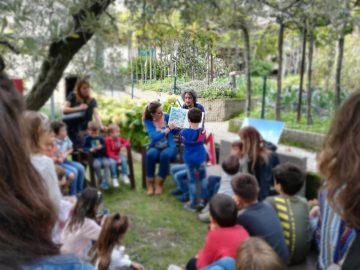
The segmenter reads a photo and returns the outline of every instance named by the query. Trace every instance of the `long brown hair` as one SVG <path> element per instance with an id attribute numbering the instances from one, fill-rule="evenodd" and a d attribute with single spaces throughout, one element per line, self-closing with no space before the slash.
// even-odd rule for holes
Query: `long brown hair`
<path id="1" fill-rule="evenodd" d="M 88 80 L 84 79 L 79 79 L 76 83 L 75 88 L 76 98 L 79 102 L 84 103 L 88 103 L 88 102 L 90 99 L 89 95 L 88 97 L 83 96 L 81 92 L 81 89 L 83 85 L 87 85 L 90 89 L 90 84 Z"/>
<path id="2" fill-rule="evenodd" d="M 264 140 L 262 139 L 260 133 L 253 127 L 249 126 L 240 129 L 239 134 L 240 138 L 243 143 L 243 152 L 248 155 L 252 163 L 251 164 L 251 170 L 254 171 L 256 162 L 258 161 L 258 158 L 262 158 L 264 162 L 268 162 L 269 151 L 266 147 Z"/>
<path id="3" fill-rule="evenodd" d="M 52 231 L 57 218 L 55 207 L 52 202 L 40 176 L 32 165 L 30 159 L 30 155 L 25 142 L 25 134 L 22 127 L 23 122 L 22 115 L 24 108 L 23 100 L 17 92 L 5 73 L 0 71 L 0 146 L 0 255 L 0 269 L 16 269 L 23 265 L 28 265 L 44 256 L 49 256 L 59 254 L 59 249 L 52 241 Z"/>
<path id="4" fill-rule="evenodd" d="M 279 257 L 275 252 L 263 239 L 256 237 L 251 237 L 243 242 L 240 246 L 238 250 L 237 259 L 237 270 L 246 270 L 250 269 L 255 270 L 282 270 L 286 269 L 284 265 Z"/>
<path id="5" fill-rule="evenodd" d="M 95 256 L 93 259 L 93 264 L 98 264 L 97 267 L 98 270 L 107 270 L 111 262 L 111 256 L 113 248 L 119 243 L 120 239 L 124 236 L 127 231 L 128 227 L 128 220 L 127 216 L 121 215 L 118 213 L 107 216 L 103 225 L 101 232 L 93 250 L 94 250 Z"/>
<path id="6" fill-rule="evenodd" d="M 102 194 L 96 188 L 92 188 L 88 187 L 80 194 L 74 207 L 73 212 L 65 228 L 67 231 L 72 232 L 76 230 L 84 224 L 85 218 L 95 219 L 96 215 L 96 208 L 101 204 L 102 200 Z"/>
<path id="7" fill-rule="evenodd" d="M 152 120 L 152 114 L 156 112 L 159 107 L 161 107 L 161 103 L 157 101 L 152 101 L 154 102 L 150 102 L 145 108 L 143 115 L 143 121 L 148 120 Z"/>
<path id="8" fill-rule="evenodd" d="M 360 228 L 360 142 L 360 93 L 358 92 L 349 97 L 337 112 L 332 124 L 329 132 L 324 142 L 323 148 L 318 157 L 318 163 L 319 171 L 326 180 L 325 185 L 327 192 L 327 197 L 330 204 L 342 217 L 351 226 L 359 230 Z"/>

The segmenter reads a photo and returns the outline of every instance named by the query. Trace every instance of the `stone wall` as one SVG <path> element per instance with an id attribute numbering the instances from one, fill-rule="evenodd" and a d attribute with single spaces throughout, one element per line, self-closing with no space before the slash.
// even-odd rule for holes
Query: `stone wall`
<path id="1" fill-rule="evenodd" d="M 245 111 L 246 107 L 246 99 L 217 99 L 209 100 L 211 99 L 198 98 L 198 102 L 204 106 L 205 110 L 205 117 L 206 121 L 224 121 L 229 119 L 233 116 L 240 113 Z"/>
<path id="2" fill-rule="evenodd" d="M 320 149 L 322 145 L 325 138 L 325 135 L 323 134 L 298 130 L 291 129 L 285 128 L 281 137 L 283 139 L 287 140 L 301 143 L 306 145 L 314 149 Z M 240 130 L 242 123 L 240 120 L 234 119 L 231 122 L 232 127 L 238 127 Z"/>

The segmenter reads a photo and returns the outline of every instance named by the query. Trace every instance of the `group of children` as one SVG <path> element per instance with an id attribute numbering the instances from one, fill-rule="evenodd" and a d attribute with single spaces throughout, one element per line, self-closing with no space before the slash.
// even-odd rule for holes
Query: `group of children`
<path id="1" fill-rule="evenodd" d="M 209 189 L 206 179 L 206 150 L 204 146 L 205 132 L 199 125 L 202 116 L 198 109 L 190 109 L 189 114 L 190 129 L 182 129 L 180 134 L 184 145 L 184 160 L 188 171 L 190 200 L 189 208 L 196 209 L 201 204 L 205 205 L 208 195 L 213 188 L 215 194 L 202 214 L 207 214 L 210 222 L 208 234 L 204 246 L 195 259 L 190 260 L 185 269 L 210 269 L 214 266 L 220 266 L 224 269 L 235 269 L 236 259 L 238 264 L 237 269 L 244 269 L 245 261 L 255 265 L 263 256 L 252 256 L 252 241 L 260 248 L 273 250 L 268 253 L 278 269 L 288 264 L 294 264 L 304 261 L 310 244 L 311 232 L 306 200 L 296 195 L 304 184 L 304 173 L 295 166 L 288 164 L 278 165 L 273 171 L 275 182 L 275 188 L 279 195 L 274 197 L 269 197 L 264 201 L 258 201 L 260 189 L 257 179 L 251 174 L 246 173 L 247 162 L 244 156 L 241 141 L 237 141 L 232 144 L 231 154 L 222 164 L 223 174 L 217 186 Z M 99 269 L 114 269 L 111 265 L 120 265 L 137 269 L 144 269 L 141 265 L 131 261 L 119 244 L 126 232 L 128 225 L 127 217 L 116 214 L 104 216 L 101 210 L 101 194 L 94 188 L 81 189 L 76 181 L 75 193 L 80 193 L 73 208 L 59 220 L 61 251 L 65 254 L 76 254 L 84 260 L 91 261 Z M 107 188 L 109 173 L 105 172 L 112 167 L 113 186 L 119 186 L 115 178 L 117 163 L 125 164 L 126 160 L 120 152 L 121 147 L 127 145 L 127 141 L 119 137 L 119 129 L 115 126 L 109 126 L 109 136 L 104 139 L 99 134 L 100 128 L 93 122 L 89 122 L 88 136 L 84 140 L 84 150 L 93 153 L 94 167 L 102 188 Z M 50 132 L 37 135 L 40 144 L 45 145 L 44 152 L 65 170 L 57 169 L 59 185 L 64 185 L 64 176 L 72 173 L 76 176 L 77 171 L 68 168 L 77 168 L 78 163 L 65 159 L 72 153 L 72 145 L 66 134 L 66 126 L 60 122 L 53 122 L 50 127 L 55 135 L 56 147 L 50 148 L 52 137 Z M 197 197 L 196 186 L 197 177 L 200 184 L 200 198 Z M 62 196 L 61 201 L 70 202 Z M 100 173 L 103 165 L 105 174 Z M 60 203 L 59 208 L 63 207 L 64 203 Z M 264 240 L 251 238 L 258 237 Z"/>
<path id="2" fill-rule="evenodd" d="M 34 167 L 43 179 L 47 190 L 57 212 L 57 222 L 53 230 L 53 241 L 61 246 L 61 254 L 77 255 L 81 260 L 91 262 L 99 270 L 131 269 L 144 270 L 143 266 L 130 260 L 129 256 L 125 253 L 125 248 L 120 244 L 126 233 L 129 225 L 128 217 L 117 213 L 109 215 L 107 209 L 102 208 L 102 193 L 95 188 L 85 188 L 77 183 L 73 172 L 66 165 L 76 165 L 70 168 L 75 168 L 81 164 L 66 159 L 72 152 L 72 144 L 66 133 L 66 126 L 61 122 L 49 122 L 45 116 L 39 113 L 30 111 L 25 113 L 24 118 L 27 145 L 31 152 L 31 160 Z M 109 126 L 109 137 L 105 138 L 106 143 L 92 145 L 92 140 L 98 140 L 105 141 L 98 134 L 99 128 L 91 121 L 89 127 L 89 136 L 85 138 L 85 146 L 91 144 L 88 150 L 97 153 L 101 150 L 103 154 L 120 152 L 121 146 L 127 144 L 119 135 L 119 130 L 114 126 Z M 77 196 L 65 196 L 64 187 L 68 184 L 66 178 L 71 174 L 76 185 L 74 189 Z M 93 157 L 100 163 L 99 159 L 106 157 L 100 155 Z M 119 160 L 126 163 L 126 159 L 120 156 Z M 108 144 L 110 148 L 107 152 L 103 150 Z"/>
<path id="3" fill-rule="evenodd" d="M 201 269 L 222 269 L 226 270 L 245 269 L 285 269 L 285 265 L 294 265 L 305 261 L 309 250 L 312 234 L 309 217 L 308 203 L 305 199 L 297 195 L 304 183 L 304 173 L 297 167 L 287 163 L 274 168 L 275 187 L 279 195 L 269 197 L 265 200 L 259 202 L 259 186 L 255 177 L 247 173 L 236 173 L 229 182 L 224 182 L 220 185 L 230 186 L 231 192 L 225 193 L 219 192 L 212 197 L 209 204 L 210 222 L 209 229 L 203 249 L 198 252 L 196 259 L 191 259 L 186 266 L 186 270 Z M 255 256 L 253 248 L 243 246 L 249 238 L 256 237 L 263 240 L 255 240 L 257 244 L 270 251 L 267 255 L 259 253 Z M 255 265 L 260 262 L 267 268 L 246 268 L 245 265 Z M 238 268 L 235 268 L 235 260 L 237 260 Z M 274 263 L 273 267 L 269 266 L 270 261 Z M 226 160 L 223 164 L 226 169 Z M 238 250 L 240 255 L 236 255 Z"/>
<path id="4" fill-rule="evenodd" d="M 190 200 L 184 207 L 194 211 L 202 209 L 199 217 L 201 221 L 210 222 L 209 230 L 204 247 L 198 254 L 196 259 L 190 260 L 186 269 L 209 269 L 220 260 L 225 257 L 236 259 L 236 251 L 249 236 L 262 238 L 274 251 L 273 256 L 277 262 L 282 261 L 277 265 L 294 265 L 305 261 L 309 250 L 313 232 L 310 223 L 308 203 L 305 198 L 297 195 L 304 185 L 305 175 L 297 166 L 288 163 L 277 165 L 272 172 L 275 190 L 278 195 L 264 198 L 259 182 L 254 175 L 248 173 L 249 165 L 249 158 L 244 154 L 242 141 L 237 141 L 232 144 L 230 156 L 222 162 L 222 175 L 220 181 L 213 183 L 206 179 L 206 169 L 205 165 L 207 154 L 204 144 L 206 131 L 200 126 L 201 118 L 201 111 L 193 107 L 188 113 L 189 128 L 183 129 L 180 134 L 184 147 L 183 156 L 188 176 L 179 181 L 177 168 L 174 175 L 177 187 L 174 193 L 182 201 Z M 233 267 L 224 267 L 218 269 L 236 269 Z M 265 268 L 269 269 L 283 269 L 281 268 Z M 211 202 L 206 205 L 207 199 Z M 188 182 L 184 183 L 185 178 Z"/>
<path id="5" fill-rule="evenodd" d="M 120 136 L 119 126 L 113 124 L 108 127 L 108 135 L 104 139 L 100 134 L 100 128 L 98 124 L 94 122 L 89 122 L 88 127 L 88 135 L 85 136 L 82 150 L 91 152 L 93 157 L 93 166 L 96 176 L 100 183 L 100 187 L 103 189 L 109 189 L 109 177 L 111 176 L 113 188 L 119 188 L 117 166 L 121 165 L 121 176 L 124 184 L 131 184 L 128 175 L 128 170 L 126 154 L 126 148 L 129 144 L 128 140 L 121 137 Z M 69 194 L 74 195 L 80 193 L 84 187 L 85 169 L 81 163 L 74 161 L 70 161 L 67 157 L 73 152 L 72 143 L 67 135 L 66 126 L 63 122 L 56 121 L 51 123 L 51 128 L 55 135 L 56 149 L 52 155 L 54 161 L 65 169 L 67 177 L 72 181 Z M 71 176 L 75 174 L 75 178 Z"/>

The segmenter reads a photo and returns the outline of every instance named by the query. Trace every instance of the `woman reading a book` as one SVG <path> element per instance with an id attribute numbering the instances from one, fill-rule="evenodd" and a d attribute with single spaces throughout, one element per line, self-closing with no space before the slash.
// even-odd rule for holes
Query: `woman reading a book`
<path id="1" fill-rule="evenodd" d="M 170 161 L 176 157 L 178 151 L 175 143 L 173 139 L 173 133 L 179 132 L 175 128 L 175 123 L 169 123 L 169 115 L 163 112 L 161 103 L 155 101 L 149 103 L 146 107 L 143 116 L 144 125 L 150 139 L 150 143 L 146 153 L 146 165 L 147 187 L 147 195 L 160 195 L 163 190 L 163 182 L 169 171 Z M 157 160 L 159 163 L 159 170 L 157 175 L 155 178 L 155 169 Z"/>

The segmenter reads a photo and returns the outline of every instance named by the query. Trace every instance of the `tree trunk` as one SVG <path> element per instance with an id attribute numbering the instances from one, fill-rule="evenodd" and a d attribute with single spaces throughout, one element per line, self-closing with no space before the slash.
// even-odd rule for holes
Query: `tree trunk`
<path id="1" fill-rule="evenodd" d="M 153 77 L 152 70 L 153 72 L 152 65 L 152 58 L 153 60 L 152 53 L 152 48 L 151 41 L 148 43 L 150 44 L 149 48 L 150 46 L 149 51 L 149 67 L 150 65 L 149 73 L 149 77 L 150 81 L 151 81 Z"/>
<path id="2" fill-rule="evenodd" d="M 213 82 L 214 78 L 214 60 L 212 49 L 213 51 L 213 45 L 211 41 L 210 54 L 210 81 Z"/>
<path id="3" fill-rule="evenodd" d="M 156 65 L 157 55 L 156 56 L 157 52 L 156 40 L 155 39 L 154 48 L 154 77 L 153 75 L 154 80 L 157 80 L 157 63 Z"/>
<path id="4" fill-rule="evenodd" d="M 277 88 L 276 107 L 276 118 L 277 120 L 281 120 L 281 100 L 282 82 L 283 62 L 283 44 L 284 32 L 285 26 L 281 18 L 279 23 L 280 27 L 278 37 L 278 50 L 279 64 L 277 78 Z"/>
<path id="5" fill-rule="evenodd" d="M 147 83 L 147 79 L 148 73 L 147 71 L 149 63 L 148 62 L 148 49 L 146 45 L 145 50 L 146 54 L 145 55 L 144 70 L 144 79 L 145 83 Z"/>
<path id="6" fill-rule="evenodd" d="M 330 46 L 328 54 L 328 60 L 326 65 L 325 78 L 325 84 L 324 89 L 325 91 L 329 91 L 330 85 L 330 81 L 333 74 L 334 69 L 334 65 L 336 56 L 336 45 L 331 43 Z"/>
<path id="7" fill-rule="evenodd" d="M 192 80 L 195 80 L 195 66 L 196 56 L 195 45 L 195 41 L 193 38 L 192 45 L 193 58 L 192 61 Z"/>
<path id="8" fill-rule="evenodd" d="M 336 70 L 335 81 L 335 108 L 336 108 L 340 105 L 341 101 L 341 80 L 342 66 L 344 50 L 345 36 L 344 32 L 343 30 L 338 41 L 338 53 Z"/>
<path id="9" fill-rule="evenodd" d="M 251 54 L 250 41 L 250 37 L 249 32 L 247 27 L 242 27 L 242 31 L 244 35 L 245 57 L 246 78 L 247 98 L 247 116 L 250 116 L 251 111 L 252 107 L 252 93 L 251 74 Z"/>
<path id="10" fill-rule="evenodd" d="M 164 65 L 163 61 L 164 57 L 163 56 L 163 46 L 161 41 L 160 43 L 160 68 L 159 66 L 160 74 L 160 79 L 162 82 L 163 78 L 163 63 Z"/>
<path id="11" fill-rule="evenodd" d="M 74 56 L 92 37 L 95 31 L 94 29 L 90 29 L 82 24 L 92 17 L 99 18 L 107 8 L 111 2 L 111 0 L 98 0 L 91 5 L 91 6 L 80 9 L 77 13 L 73 15 L 74 23 L 74 29 L 69 35 L 62 39 L 56 40 L 50 44 L 47 57 L 43 62 L 41 68 L 40 73 L 28 96 L 26 98 L 26 105 L 28 110 L 39 110 L 51 96 L 58 83 L 62 76 L 64 71 Z"/>
<path id="12" fill-rule="evenodd" d="M 302 110 L 302 104 L 303 86 L 305 69 L 306 55 L 306 50 L 307 36 L 307 32 L 306 19 L 304 22 L 302 46 L 302 54 L 300 72 L 300 77 L 299 94 L 298 98 L 297 115 L 297 122 L 300 122 L 301 118 Z"/>
<path id="13" fill-rule="evenodd" d="M 210 55 L 210 47 L 209 42 L 207 42 L 207 46 L 206 61 L 206 77 L 207 85 L 211 84 L 210 83 L 209 71 L 210 69 L 209 65 Z"/>
<path id="14" fill-rule="evenodd" d="M 309 38 L 309 42 L 308 69 L 308 88 L 307 109 L 307 123 L 308 125 L 312 125 L 313 124 L 312 115 L 312 64 L 313 60 L 314 40 L 314 31 L 312 27 L 311 26 Z"/>

